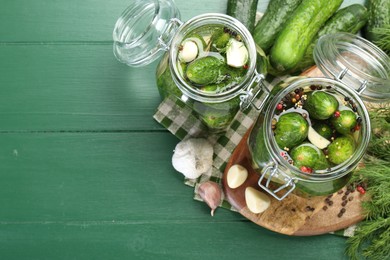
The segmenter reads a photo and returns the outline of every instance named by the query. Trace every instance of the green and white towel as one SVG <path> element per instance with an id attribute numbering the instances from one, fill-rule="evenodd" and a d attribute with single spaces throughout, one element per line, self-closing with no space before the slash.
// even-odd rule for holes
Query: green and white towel
<path id="1" fill-rule="evenodd" d="M 244 111 L 239 111 L 236 115 L 231 124 L 224 134 L 219 136 L 208 135 L 207 129 L 197 117 L 194 112 L 179 99 L 168 97 L 162 101 L 153 117 L 158 122 L 181 140 L 192 137 L 202 137 L 206 138 L 213 144 L 214 152 L 212 170 L 196 179 L 185 179 L 184 183 L 194 188 L 194 199 L 202 201 L 198 193 L 198 186 L 202 183 L 209 180 L 218 183 L 222 187 L 222 179 L 224 170 L 235 148 L 239 143 L 245 134 L 255 121 L 259 113 L 256 109 L 250 107 Z M 355 228 L 351 227 L 334 233 L 343 236 L 352 236 Z M 226 208 L 233 211 L 237 210 L 229 204 L 230 203 L 222 197 L 220 207 Z M 269 83 L 272 86 L 284 79 L 278 78 Z"/>

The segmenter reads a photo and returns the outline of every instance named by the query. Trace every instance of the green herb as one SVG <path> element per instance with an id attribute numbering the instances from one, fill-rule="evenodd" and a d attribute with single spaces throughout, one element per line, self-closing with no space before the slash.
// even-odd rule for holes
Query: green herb
<path id="1" fill-rule="evenodd" d="M 353 237 L 348 238 L 346 253 L 351 259 L 361 259 L 361 256 L 368 259 L 380 260 L 385 259 L 390 259 L 390 162 L 390 106 L 382 107 L 370 108 L 370 116 L 372 124 L 372 137 L 365 157 L 363 162 L 363 166 L 359 168 L 353 176 L 351 182 L 356 186 L 363 186 L 366 190 L 366 195 L 368 199 L 362 203 L 366 220 L 360 223 L 357 228 Z"/>
<path id="2" fill-rule="evenodd" d="M 362 254 L 365 258 L 373 260 L 378 260 L 389 259 L 390 255 L 390 218 L 379 218 L 375 220 L 368 220 L 364 222 L 359 227 L 354 236 L 348 239 L 348 247 L 346 252 L 350 259 L 359 259 L 359 253 L 363 250 Z"/>
<path id="3" fill-rule="evenodd" d="M 367 153 L 380 159 L 389 160 L 390 156 L 390 106 L 389 105 L 385 106 L 369 107 L 370 112 L 369 113 L 371 121 L 372 135 L 369 145 L 367 149 Z"/>
<path id="4" fill-rule="evenodd" d="M 390 25 L 386 25 L 383 27 L 373 28 L 372 31 L 374 33 L 377 35 L 378 40 L 375 40 L 374 43 L 385 52 L 389 55 L 390 55 Z"/>

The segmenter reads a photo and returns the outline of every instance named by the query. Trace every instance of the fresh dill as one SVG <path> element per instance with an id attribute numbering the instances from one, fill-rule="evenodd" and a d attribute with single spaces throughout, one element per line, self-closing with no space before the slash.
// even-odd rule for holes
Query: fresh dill
<path id="1" fill-rule="evenodd" d="M 363 164 L 356 172 L 351 179 L 352 184 L 365 186 L 368 198 L 370 198 L 362 203 L 366 220 L 360 223 L 357 228 L 354 235 L 347 240 L 347 245 L 346 254 L 352 259 L 371 259 L 375 260 L 390 259 L 390 106 L 381 107 L 373 107 L 369 110 L 372 126 L 372 135 Z"/>

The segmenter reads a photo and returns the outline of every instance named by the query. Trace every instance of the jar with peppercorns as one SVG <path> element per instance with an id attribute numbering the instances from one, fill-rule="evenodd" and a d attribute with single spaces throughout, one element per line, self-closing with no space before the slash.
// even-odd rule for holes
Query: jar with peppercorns
<path id="1" fill-rule="evenodd" d="M 390 60 L 388 56 L 374 45 L 361 37 L 345 33 L 339 33 L 322 37 L 315 48 L 314 56 L 317 66 L 326 77 L 320 78 L 300 78 L 274 87 L 272 99 L 266 101 L 265 109 L 261 112 L 248 138 L 248 144 L 253 166 L 260 176 L 258 185 L 280 201 L 293 191 L 296 195 L 307 196 L 327 195 L 333 193 L 346 185 L 352 173 L 365 153 L 370 137 L 370 119 L 363 100 L 378 102 L 388 101 L 390 97 Z"/>

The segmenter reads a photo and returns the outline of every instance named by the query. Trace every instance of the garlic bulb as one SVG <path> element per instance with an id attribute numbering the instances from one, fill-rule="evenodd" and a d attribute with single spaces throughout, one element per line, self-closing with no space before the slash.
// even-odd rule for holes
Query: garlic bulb
<path id="1" fill-rule="evenodd" d="M 210 142 L 205 139 L 201 138 L 190 138 L 180 142 L 176 145 L 172 159 L 172 164 L 175 169 L 189 179 L 193 179 L 197 178 L 208 171 L 212 167 L 213 157 L 213 148 Z"/>

